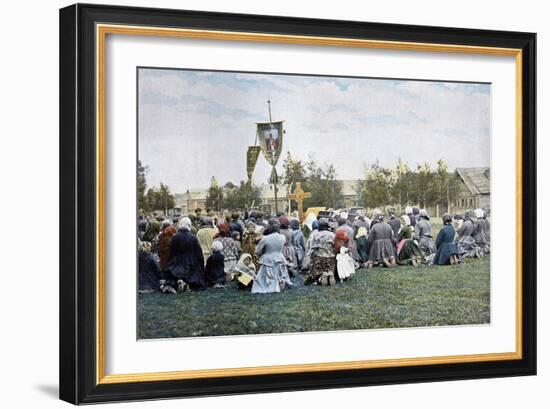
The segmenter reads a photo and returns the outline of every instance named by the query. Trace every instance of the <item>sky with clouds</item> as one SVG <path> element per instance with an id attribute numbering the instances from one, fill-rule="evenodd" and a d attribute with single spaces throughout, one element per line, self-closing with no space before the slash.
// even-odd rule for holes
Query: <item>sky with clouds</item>
<path id="1" fill-rule="evenodd" d="M 412 167 L 421 162 L 435 163 L 442 157 L 451 167 L 490 166 L 490 84 L 480 84 L 360 78 L 349 78 L 158 69 L 140 68 L 138 72 L 138 118 L 139 158 L 149 169 L 147 181 L 150 187 L 165 182 L 177 194 L 188 189 L 208 187 L 212 176 L 223 184 L 228 181 L 236 183 L 246 179 L 246 151 L 248 146 L 254 144 L 256 129 L 255 123 L 268 120 L 267 99 L 271 100 L 272 120 L 284 120 L 285 135 L 278 170 L 282 170 L 282 162 L 288 150 L 295 157 L 306 160 L 312 154 L 319 164 L 334 163 L 339 179 L 356 179 L 363 175 L 365 165 L 378 160 L 382 166 L 393 167 L 400 157 Z M 254 183 L 263 183 L 269 179 L 270 167 L 261 154 L 254 175 Z"/>

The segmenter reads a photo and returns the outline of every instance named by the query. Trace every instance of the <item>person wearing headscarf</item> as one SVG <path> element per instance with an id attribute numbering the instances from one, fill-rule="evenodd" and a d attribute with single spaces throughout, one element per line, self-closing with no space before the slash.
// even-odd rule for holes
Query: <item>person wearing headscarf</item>
<path id="1" fill-rule="evenodd" d="M 385 218 L 384 217 L 383 213 L 380 209 L 376 208 L 375 208 L 372 213 L 372 216 L 369 228 L 368 227 L 369 233 L 373 226 Z"/>
<path id="2" fill-rule="evenodd" d="M 396 240 L 393 234 L 393 231 L 390 225 L 384 221 L 384 214 L 380 211 L 377 212 L 373 213 L 373 223 L 370 230 L 368 238 L 369 250 L 369 260 L 367 263 L 367 268 L 379 265 L 383 265 L 389 268 L 397 267 L 395 253 Z"/>
<path id="3" fill-rule="evenodd" d="M 184 217 L 179 221 L 178 230 L 171 240 L 169 261 L 167 265 L 167 274 L 176 281 L 178 282 L 178 291 L 183 290 L 185 284 L 189 286 L 192 290 L 200 290 L 205 288 L 204 275 L 204 260 L 202 250 L 196 236 L 191 233 L 192 223 L 190 217 Z"/>
<path id="4" fill-rule="evenodd" d="M 480 247 L 484 254 L 490 253 L 490 225 L 485 216 L 485 212 L 479 208 L 475 210 L 476 220 L 474 224 L 474 231 L 473 236 L 475 240 L 477 245 Z"/>
<path id="5" fill-rule="evenodd" d="M 368 260 L 368 247 L 367 228 L 364 226 L 359 226 L 356 236 L 356 243 L 359 256 L 359 260 L 360 266 L 364 267 Z"/>
<path id="6" fill-rule="evenodd" d="M 305 280 L 305 284 L 335 285 L 336 281 L 334 276 L 336 267 L 336 259 L 334 253 L 334 248 L 335 234 L 330 231 L 329 223 L 327 218 L 321 218 L 319 221 L 319 226 L 318 230 L 313 230 L 308 240 L 309 244 L 308 255 L 310 259 L 311 267 L 310 271 Z"/>
<path id="7" fill-rule="evenodd" d="M 159 219 L 158 221 L 156 217 L 152 217 L 147 224 L 145 233 L 144 233 L 143 237 L 143 241 L 152 242 L 153 240 L 157 235 L 160 231 L 160 224 Z"/>
<path id="8" fill-rule="evenodd" d="M 231 235 L 231 230 L 229 224 L 223 223 L 218 226 L 218 232 L 214 240 L 215 241 L 219 241 L 222 245 L 222 252 L 224 256 L 224 269 L 227 276 L 227 281 L 232 281 L 233 277 L 233 271 L 236 265 L 239 253 L 238 249 Z"/>
<path id="9" fill-rule="evenodd" d="M 418 244 L 413 239 L 413 231 L 410 225 L 410 218 L 406 215 L 402 215 L 400 224 L 402 225 L 398 234 L 397 237 L 398 242 L 396 252 L 397 250 L 397 263 L 401 265 L 409 265 L 417 266 L 421 265 L 423 256 Z"/>
<path id="10" fill-rule="evenodd" d="M 211 253 L 212 245 L 215 237 L 217 233 L 217 230 L 214 226 L 212 217 L 205 216 L 207 217 L 202 217 L 200 227 L 196 235 L 199 241 L 203 254 L 204 259 L 207 260 L 207 259 Z"/>
<path id="11" fill-rule="evenodd" d="M 287 269 L 290 275 L 293 276 L 297 275 L 298 271 L 298 263 L 295 249 L 293 244 L 294 238 L 294 231 L 290 229 L 290 222 L 287 216 L 279 216 L 280 228 L 280 232 L 285 238 L 285 243 L 283 249 L 283 256 L 285 257 L 287 264 Z"/>
<path id="12" fill-rule="evenodd" d="M 224 256 L 222 252 L 223 246 L 220 241 L 214 241 L 212 244 L 211 253 L 208 258 L 206 262 L 205 271 L 205 277 L 207 286 L 212 286 L 216 288 L 221 288 L 225 286 L 226 282 L 226 274 L 224 268 Z"/>
<path id="13" fill-rule="evenodd" d="M 333 247 L 335 255 L 340 253 L 340 248 L 342 247 L 346 247 L 350 250 L 350 240 L 348 236 L 344 230 L 338 229 L 335 233 L 334 243 Z"/>
<path id="14" fill-rule="evenodd" d="M 435 265 L 459 264 L 459 256 L 458 249 L 455 243 L 455 237 L 456 233 L 452 223 L 452 218 L 449 214 L 445 214 L 442 216 L 443 226 L 437 236 L 435 244 L 436 244 L 437 250 L 433 261 Z"/>
<path id="15" fill-rule="evenodd" d="M 436 247 L 432 235 L 432 230 L 431 225 L 429 221 L 430 219 L 426 209 L 420 209 L 418 218 L 414 230 L 414 238 L 418 241 L 419 247 L 423 254 L 426 261 L 429 263 L 431 262 L 436 251 Z"/>
<path id="16" fill-rule="evenodd" d="M 167 219 L 162 222 L 162 230 L 158 237 L 158 253 L 160 266 L 161 270 L 165 270 L 167 266 L 169 260 L 170 254 L 170 243 L 173 237 L 177 232 L 176 228 L 171 224 L 173 223 Z"/>
<path id="17" fill-rule="evenodd" d="M 389 216 L 388 223 L 392 228 L 395 237 L 397 238 L 400 230 L 401 228 L 401 224 L 400 220 L 396 217 L 396 212 L 395 208 L 391 208 L 389 211 Z"/>
<path id="18" fill-rule="evenodd" d="M 293 238 L 293 244 L 297 261 L 298 267 L 298 272 L 301 268 L 305 254 L 305 247 L 306 245 L 304 235 L 300 227 L 300 223 L 298 219 L 291 219 L 290 222 L 290 227 L 294 233 Z"/>
<path id="19" fill-rule="evenodd" d="M 355 265 L 351 253 L 351 241 L 344 230 L 338 229 L 335 234 L 334 245 L 334 253 L 336 260 L 336 278 L 341 281 L 347 280 L 351 275 L 355 273 Z"/>
<path id="20" fill-rule="evenodd" d="M 271 293 L 283 291 L 287 286 L 292 286 L 293 284 L 290 279 L 289 274 L 287 270 L 286 261 L 283 255 L 283 249 L 286 239 L 280 232 L 280 221 L 276 218 L 271 218 L 262 238 L 256 247 L 256 253 L 260 258 L 260 264 L 251 291 L 253 293 Z"/>
<path id="21" fill-rule="evenodd" d="M 140 242 L 138 248 L 138 263 L 139 293 L 148 293 L 158 291 L 160 287 L 161 272 L 158 263 L 150 252 L 150 243 L 146 242 Z"/>
<path id="22" fill-rule="evenodd" d="M 473 258 L 476 257 L 480 258 L 483 253 L 477 244 L 473 236 L 475 228 L 474 212 L 471 210 L 466 210 L 464 217 L 464 221 L 457 231 L 458 235 L 457 247 L 460 258 L 469 257 Z"/>
<path id="23" fill-rule="evenodd" d="M 408 216 L 408 217 L 410 221 L 410 225 L 414 230 L 414 228 L 416 224 L 416 219 L 413 212 L 413 208 L 410 206 L 406 206 L 405 211 L 405 215 Z"/>
<path id="24" fill-rule="evenodd" d="M 365 215 L 364 211 L 362 210 L 357 210 L 357 215 L 355 219 L 352 224 L 352 226 L 354 230 L 356 236 L 358 232 L 360 227 L 365 227 L 368 233 L 368 230 L 371 222 Z"/>
<path id="25" fill-rule="evenodd" d="M 252 255 L 247 253 L 243 253 L 240 258 L 235 269 L 235 271 L 238 287 L 240 289 L 251 289 L 256 275 L 256 267 L 252 260 L 253 260 Z"/>

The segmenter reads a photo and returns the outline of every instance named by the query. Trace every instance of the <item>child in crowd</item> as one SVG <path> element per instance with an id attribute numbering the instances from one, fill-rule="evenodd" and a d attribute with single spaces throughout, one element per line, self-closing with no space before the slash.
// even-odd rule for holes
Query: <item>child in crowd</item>
<path id="1" fill-rule="evenodd" d="M 214 241 L 212 245 L 212 251 L 210 255 L 207 260 L 205 268 L 205 276 L 207 285 L 216 288 L 221 288 L 225 287 L 226 281 L 226 274 L 224 270 L 224 254 L 222 253 L 223 247 L 222 243 L 219 241 Z"/>
<path id="2" fill-rule="evenodd" d="M 235 274 L 237 282 L 239 289 L 251 289 L 256 273 L 256 266 L 253 264 L 251 255 L 247 253 L 243 253 L 240 258 L 235 269 Z"/>

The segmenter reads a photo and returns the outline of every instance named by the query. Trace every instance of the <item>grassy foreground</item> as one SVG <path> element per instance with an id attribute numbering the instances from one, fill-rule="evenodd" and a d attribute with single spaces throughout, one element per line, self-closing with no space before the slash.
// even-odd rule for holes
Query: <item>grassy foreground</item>
<path id="1" fill-rule="evenodd" d="M 333 287 L 307 286 L 300 285 L 277 294 L 253 294 L 238 290 L 232 286 L 222 289 L 211 289 L 201 292 L 188 292 L 176 295 L 152 294 L 139 294 L 138 305 L 138 335 L 140 339 L 181 337 L 256 334 L 408 327 L 490 323 L 490 290 L 489 257 L 479 260 L 469 260 L 458 266 L 445 266 L 399 267 L 395 269 L 377 268 L 357 271 L 350 281 Z"/>

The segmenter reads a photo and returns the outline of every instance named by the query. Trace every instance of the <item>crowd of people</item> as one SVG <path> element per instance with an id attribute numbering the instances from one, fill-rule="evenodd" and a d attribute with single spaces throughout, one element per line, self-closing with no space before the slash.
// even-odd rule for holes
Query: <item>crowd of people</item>
<path id="1" fill-rule="evenodd" d="M 369 217 L 360 209 L 352 218 L 346 211 L 330 213 L 329 217 L 311 217 L 300 223 L 297 212 L 272 216 L 255 211 L 235 213 L 218 218 L 210 209 L 203 215 L 200 208 L 193 214 L 169 218 L 157 215 L 140 215 L 138 221 L 139 292 L 179 293 L 189 290 L 203 290 L 209 288 L 223 288 L 235 281 L 237 288 L 257 293 L 273 293 L 298 285 L 335 285 L 349 280 L 359 268 L 411 266 L 458 264 L 468 257 L 481 258 L 490 252 L 490 225 L 483 209 L 469 210 L 463 215 L 442 215 L 442 229 L 434 239 L 428 211 L 408 206 L 399 218 L 393 208 L 386 214 L 376 208 Z"/>

